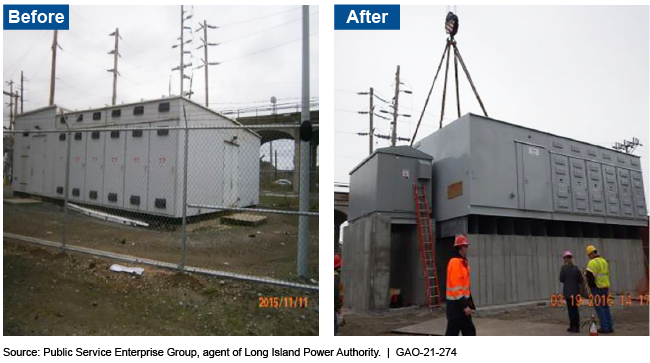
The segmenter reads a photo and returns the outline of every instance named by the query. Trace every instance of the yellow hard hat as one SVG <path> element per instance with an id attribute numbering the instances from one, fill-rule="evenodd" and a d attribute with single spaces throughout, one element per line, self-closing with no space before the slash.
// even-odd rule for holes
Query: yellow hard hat
<path id="1" fill-rule="evenodd" d="M 596 251 L 596 247 L 592 245 L 590 245 L 586 247 L 586 251 L 587 255 L 591 254 L 592 252 Z"/>

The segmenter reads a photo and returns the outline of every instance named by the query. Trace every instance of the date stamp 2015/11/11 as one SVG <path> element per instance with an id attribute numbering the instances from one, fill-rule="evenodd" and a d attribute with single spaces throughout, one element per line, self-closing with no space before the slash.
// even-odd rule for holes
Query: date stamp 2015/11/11
<path id="1" fill-rule="evenodd" d="M 551 294 L 550 303 L 552 307 L 565 306 L 569 303 L 578 306 L 583 306 L 583 305 L 592 307 L 601 306 L 612 306 L 617 305 L 630 307 L 633 306 L 650 306 L 650 295 L 646 294 L 634 294 L 624 293 L 617 297 L 610 294 L 606 295 L 590 294 L 586 297 L 579 295 L 570 295 L 568 301 L 563 294 Z"/>
<path id="2" fill-rule="evenodd" d="M 258 308 L 270 308 L 274 309 L 293 308 L 307 308 L 309 304 L 309 296 L 260 296 L 258 302 Z"/>

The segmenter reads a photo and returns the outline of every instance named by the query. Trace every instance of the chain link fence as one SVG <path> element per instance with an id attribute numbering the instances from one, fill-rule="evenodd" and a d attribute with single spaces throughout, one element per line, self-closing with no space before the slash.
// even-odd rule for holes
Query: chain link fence
<path id="1" fill-rule="evenodd" d="M 56 129 L 26 129 L 3 133 L 15 155 L 13 159 L 5 159 L 4 224 L 5 237 L 18 238 L 49 245 L 60 243 L 61 248 L 129 261 L 217 276 L 317 291 L 318 267 L 318 201 L 317 180 L 310 183 L 304 176 L 318 177 L 316 158 L 307 157 L 309 172 L 300 177 L 300 151 L 317 150 L 306 142 L 290 140 L 274 141 L 272 157 L 259 131 L 283 129 L 297 134 L 299 125 L 266 125 L 244 126 L 232 122 L 215 124 L 214 117 L 185 112 L 183 107 L 180 119 L 100 128 L 75 128 L 76 114 L 56 115 Z M 17 197 L 41 197 L 43 203 L 31 204 Z M 307 188 L 308 202 L 300 203 L 299 188 Z"/>

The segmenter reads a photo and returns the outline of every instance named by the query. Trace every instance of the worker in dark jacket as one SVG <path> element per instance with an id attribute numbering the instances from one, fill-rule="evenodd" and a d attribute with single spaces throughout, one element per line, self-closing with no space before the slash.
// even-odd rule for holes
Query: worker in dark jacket
<path id="1" fill-rule="evenodd" d="M 564 264 L 561 269 L 559 279 L 562 284 L 563 282 L 563 294 L 566 301 L 570 323 L 570 327 L 566 331 L 579 334 L 580 328 L 580 322 L 578 302 L 580 291 L 580 286 L 583 282 L 582 275 L 578 267 L 574 265 L 571 251 L 565 251 L 563 255 Z"/>
<path id="2" fill-rule="evenodd" d="M 470 270 L 469 263 L 467 259 L 467 253 L 469 245 L 467 238 L 463 235 L 457 235 L 455 239 L 454 248 L 454 255 L 449 261 L 447 270 L 446 293 L 446 301 L 447 327 L 445 335 L 457 336 L 460 332 L 464 336 L 476 335 L 476 330 L 471 318 L 472 313 L 476 309 L 473 302 L 470 290 Z"/>

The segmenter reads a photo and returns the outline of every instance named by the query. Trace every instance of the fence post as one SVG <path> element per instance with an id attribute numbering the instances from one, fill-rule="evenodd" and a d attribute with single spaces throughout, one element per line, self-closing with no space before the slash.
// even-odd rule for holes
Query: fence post
<path id="1" fill-rule="evenodd" d="M 184 147 L 183 188 L 182 221 L 181 244 L 181 257 L 180 270 L 183 271 L 185 267 L 186 259 L 186 251 L 187 229 L 187 191 L 188 187 L 187 183 L 188 167 L 188 152 L 189 134 L 189 130 L 187 121 L 185 105 L 183 103 L 183 112 L 185 124 L 185 140 Z M 183 102 L 182 98 L 180 102 Z"/>
<path id="2" fill-rule="evenodd" d="M 66 138 L 67 146 L 66 159 L 64 197 L 64 211 L 62 227 L 62 243 L 61 250 L 64 251 L 66 250 L 67 235 L 67 217 L 68 213 L 69 191 L 69 181 L 70 167 L 71 145 L 71 133 L 70 128 L 64 115 L 62 110 L 61 117 L 67 129 L 67 134 Z"/>
<path id="3" fill-rule="evenodd" d="M 301 121 L 309 120 L 310 116 L 309 103 L 309 5 L 303 5 L 302 10 L 302 30 L 303 34 L 302 55 L 302 104 Z M 309 186 L 310 162 L 310 142 L 300 141 L 300 167 L 299 210 L 302 212 L 308 212 L 310 208 L 310 190 Z M 309 217 L 305 215 L 300 215 L 299 219 L 298 252 L 298 277 L 308 278 L 308 273 L 310 242 Z"/>

